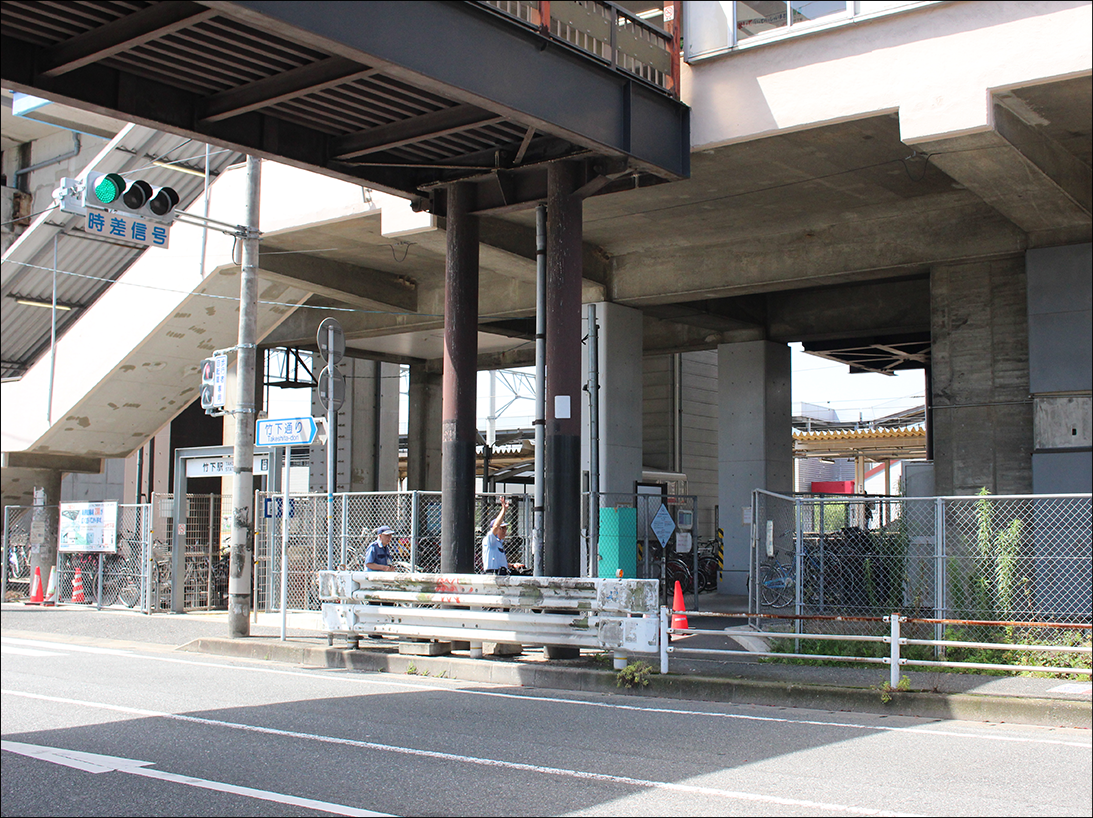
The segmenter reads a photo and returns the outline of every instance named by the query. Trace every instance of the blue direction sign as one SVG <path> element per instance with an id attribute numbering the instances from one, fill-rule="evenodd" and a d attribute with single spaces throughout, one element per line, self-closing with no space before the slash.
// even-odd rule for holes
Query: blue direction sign
<path id="1" fill-rule="evenodd" d="M 277 446 L 310 445 L 315 440 L 317 432 L 317 425 L 312 417 L 263 420 L 257 422 L 256 435 L 256 446 Z"/>

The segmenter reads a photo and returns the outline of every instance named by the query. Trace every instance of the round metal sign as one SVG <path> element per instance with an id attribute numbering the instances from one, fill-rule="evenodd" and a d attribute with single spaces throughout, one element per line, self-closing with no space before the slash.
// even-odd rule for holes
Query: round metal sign
<path id="1" fill-rule="evenodd" d="M 341 361 L 344 356 L 345 348 L 345 336 L 339 322 L 333 318 L 326 318 L 320 324 L 317 334 L 317 345 L 323 360 L 329 364 L 334 365 Z"/>
<path id="2" fill-rule="evenodd" d="M 338 411 L 344 402 L 346 385 L 345 378 L 339 370 L 327 366 L 321 372 L 318 379 L 318 396 L 323 409 Z M 329 406 L 332 399 L 333 407 Z"/>

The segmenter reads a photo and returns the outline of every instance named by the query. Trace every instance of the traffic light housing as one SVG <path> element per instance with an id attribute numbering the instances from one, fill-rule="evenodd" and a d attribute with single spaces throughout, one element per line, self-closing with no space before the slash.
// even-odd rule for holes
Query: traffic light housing
<path id="1" fill-rule="evenodd" d="M 127 180 L 117 173 L 88 172 L 85 182 L 82 205 L 87 207 L 113 210 L 171 224 L 175 217 L 175 209 L 180 200 L 177 192 L 171 187 L 154 187 L 145 180 Z"/>
<path id="2" fill-rule="evenodd" d="M 201 374 L 200 401 L 202 409 L 209 413 L 221 410 L 224 406 L 224 376 L 226 368 L 226 356 L 212 356 L 202 361 L 200 370 Z"/>

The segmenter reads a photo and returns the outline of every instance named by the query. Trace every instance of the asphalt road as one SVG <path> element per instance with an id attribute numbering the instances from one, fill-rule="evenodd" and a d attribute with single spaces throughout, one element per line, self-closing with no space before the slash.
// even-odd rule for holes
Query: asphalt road
<path id="1" fill-rule="evenodd" d="M 511 688 L 412 675 L 364 674 L 176 653 L 167 646 L 100 647 L 86 639 L 59 642 L 2 638 L 2 815 L 620 815 L 1088 815 L 1091 801 L 1091 737 L 1088 731 L 1020 725 L 971 723 Z"/>

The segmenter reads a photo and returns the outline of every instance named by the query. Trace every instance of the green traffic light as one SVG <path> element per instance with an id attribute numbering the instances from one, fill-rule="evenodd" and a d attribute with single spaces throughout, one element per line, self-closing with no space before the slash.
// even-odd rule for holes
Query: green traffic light
<path id="1" fill-rule="evenodd" d="M 96 199 L 104 204 L 110 204 L 119 198 L 125 190 L 126 185 L 124 179 L 118 174 L 111 173 L 103 176 L 99 179 L 94 188 L 94 194 Z"/>

